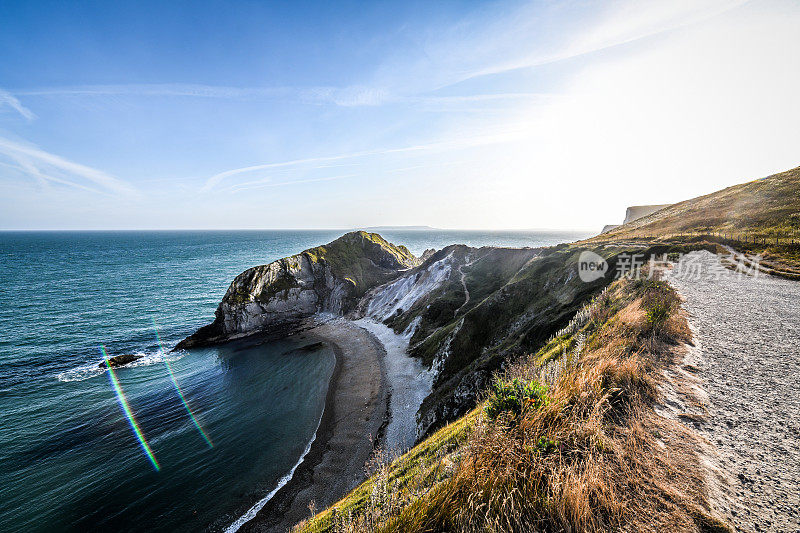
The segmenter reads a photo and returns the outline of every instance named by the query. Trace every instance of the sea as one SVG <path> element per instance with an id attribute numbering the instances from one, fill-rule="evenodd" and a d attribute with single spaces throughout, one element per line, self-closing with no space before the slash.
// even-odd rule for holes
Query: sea
<path id="1" fill-rule="evenodd" d="M 244 270 L 334 240 L 343 230 L 171 231 L 0 232 L 0 531 L 234 531 L 250 508 L 266 500 L 289 479 L 315 438 L 336 358 L 329 347 L 309 346 L 309 341 L 297 336 L 265 342 L 246 339 L 215 347 L 171 352 L 177 342 L 213 319 L 215 309 L 234 277 Z M 583 233 L 548 231 L 464 231 L 388 229 L 380 233 L 393 243 L 406 245 L 414 254 L 455 243 L 477 246 L 538 247 L 588 237 Z M 104 355 L 140 354 L 138 361 L 111 371 L 103 365 Z"/>

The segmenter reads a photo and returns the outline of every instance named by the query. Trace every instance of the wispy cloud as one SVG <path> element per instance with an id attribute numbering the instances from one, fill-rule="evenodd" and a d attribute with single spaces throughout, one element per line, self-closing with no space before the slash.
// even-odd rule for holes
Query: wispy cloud
<path id="1" fill-rule="evenodd" d="M 0 110 L 4 107 L 8 107 L 17 112 L 25 118 L 29 120 L 35 119 L 36 115 L 30 110 L 21 104 L 21 102 L 12 94 L 4 90 L 0 89 Z"/>
<path id="2" fill-rule="evenodd" d="M 612 3 L 605 14 L 586 30 L 575 34 L 566 45 L 550 52 L 536 52 L 516 56 L 512 54 L 502 57 L 499 61 L 486 64 L 455 79 L 452 83 L 459 83 L 470 79 L 509 72 L 522 69 L 533 68 L 576 58 L 649 38 L 714 18 L 749 2 L 749 0 L 700 0 L 688 3 L 665 3 L 660 5 L 635 1 L 625 0 Z"/>
<path id="3" fill-rule="evenodd" d="M 181 97 L 223 99 L 288 99 L 311 103 L 331 103 L 345 107 L 378 105 L 388 100 L 391 96 L 382 90 L 364 86 L 341 87 L 325 86 L 303 87 L 244 87 L 173 83 L 161 84 L 127 84 L 48 87 L 20 90 L 15 93 L 24 96 L 124 96 L 165 97 Z"/>
<path id="4" fill-rule="evenodd" d="M 98 194 L 106 194 L 104 191 L 94 188 L 66 179 L 46 173 L 29 162 L 24 160 L 20 160 L 18 165 L 7 164 L 3 163 L 3 166 L 14 169 L 22 174 L 34 179 L 41 185 L 45 187 L 53 183 L 61 185 L 65 185 L 74 188 Z"/>
<path id="5" fill-rule="evenodd" d="M 239 185 L 233 186 L 228 189 L 232 192 L 239 192 L 249 190 L 262 188 L 288 186 L 307 183 L 334 181 L 358 176 L 358 174 L 348 174 L 344 175 L 340 175 L 314 178 L 309 178 L 293 180 L 287 180 L 276 182 L 273 181 L 269 178 L 244 183 Z"/>
<path id="6" fill-rule="evenodd" d="M 500 133 L 454 139 L 417 145 L 394 148 L 375 149 L 336 155 L 298 159 L 286 161 L 268 163 L 232 169 L 211 176 L 201 188 L 201 192 L 208 192 L 224 181 L 239 175 L 258 171 L 289 167 L 297 167 L 319 163 L 323 163 L 369 157 L 414 152 L 423 152 L 457 150 L 505 142 L 518 138 L 519 132 L 510 129 Z M 321 168 L 328 165 L 323 165 L 315 168 Z"/>
<path id="7" fill-rule="evenodd" d="M 275 97 L 291 95 L 291 88 L 256 88 L 173 83 L 164 83 L 162 84 L 133 84 L 91 85 L 35 88 L 15 91 L 15 94 L 23 96 L 163 96 L 232 99 L 258 97 Z"/>
<path id="8" fill-rule="evenodd" d="M 310 104 L 332 104 L 343 107 L 376 106 L 395 100 L 396 97 L 381 89 L 364 86 L 347 86 L 343 87 L 325 86 L 299 87 L 243 87 L 189 84 L 179 83 L 165 83 L 163 84 L 137 84 L 93 85 L 37 88 L 16 91 L 17 95 L 37 97 L 92 97 L 115 96 L 158 97 L 178 97 L 245 100 L 262 99 L 287 100 Z"/>
<path id="9" fill-rule="evenodd" d="M 17 169 L 32 178 L 46 181 L 97 192 L 108 192 L 125 195 L 136 194 L 136 189 L 126 182 L 97 169 L 80 164 L 42 150 L 34 146 L 23 144 L 0 137 L 0 153 L 8 157 L 17 164 Z M 77 180 L 87 181 L 99 188 L 88 186 Z"/>
<path id="10" fill-rule="evenodd" d="M 418 45 L 416 49 L 394 56 L 376 69 L 372 79 L 365 86 L 380 87 L 391 96 L 430 96 L 445 88 L 465 87 L 464 82 L 510 73 L 570 60 L 623 45 L 643 40 L 712 19 L 744 4 L 749 0 L 697 0 L 690 2 L 643 2 L 639 0 L 589 1 L 580 2 L 524 2 L 514 8 L 505 7 L 476 9 L 462 19 L 447 26 L 423 31 L 411 27 L 409 37 Z"/>
<path id="11" fill-rule="evenodd" d="M 444 110 L 437 106 L 457 106 L 467 104 L 549 98 L 556 96 L 539 93 L 514 92 L 481 94 L 449 95 L 415 94 L 402 94 L 394 90 L 360 85 L 340 87 L 328 86 L 300 87 L 241 87 L 172 83 L 159 84 L 130 84 L 51 87 L 17 90 L 16 95 L 30 97 L 93 97 L 116 96 L 145 97 L 170 97 L 235 100 L 257 100 L 261 99 L 290 101 L 314 105 L 331 104 L 341 107 L 372 107 L 390 104 L 407 105 L 430 105 L 430 110 Z M 33 118 L 33 114 L 19 104 L 18 100 L 9 93 L 0 92 L 0 104 L 6 96 L 9 104 L 29 118 Z"/>

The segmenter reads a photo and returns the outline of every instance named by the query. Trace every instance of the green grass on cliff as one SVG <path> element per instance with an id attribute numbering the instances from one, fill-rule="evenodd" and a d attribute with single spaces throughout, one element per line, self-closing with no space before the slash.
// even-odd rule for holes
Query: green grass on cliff
<path id="1" fill-rule="evenodd" d="M 417 264 L 417 260 L 405 246 L 397 246 L 385 240 L 378 234 L 359 231 L 346 234 L 328 244 L 306 250 L 303 254 L 313 263 L 325 262 L 337 278 L 354 283 L 354 296 L 360 297 L 369 289 L 394 277 L 398 269 L 409 268 Z"/>
<path id="2" fill-rule="evenodd" d="M 298 532 L 313 533 L 330 532 L 340 530 L 343 523 L 368 512 L 375 503 L 376 497 L 382 497 L 380 492 L 390 486 L 398 497 L 409 503 L 420 495 L 419 491 L 439 482 L 446 477 L 451 470 L 454 459 L 453 455 L 458 453 L 469 435 L 479 414 L 477 410 L 446 426 L 389 464 L 373 465 L 379 472 L 375 473 L 340 501 L 294 528 Z"/>

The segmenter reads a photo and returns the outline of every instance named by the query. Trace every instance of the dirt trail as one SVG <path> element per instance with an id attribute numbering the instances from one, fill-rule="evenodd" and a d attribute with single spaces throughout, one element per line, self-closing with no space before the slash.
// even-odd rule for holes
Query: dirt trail
<path id="1" fill-rule="evenodd" d="M 800 283 L 761 274 L 756 277 L 741 276 L 720 267 L 719 258 L 707 252 L 696 252 L 685 257 L 666 277 L 685 299 L 684 306 L 689 315 L 701 356 L 697 373 L 708 396 L 708 416 L 701 420 L 684 422 L 695 427 L 716 448 L 716 456 L 710 459 L 715 467 L 727 474 L 728 482 L 720 487 L 713 503 L 718 513 L 732 522 L 741 531 L 800 531 Z"/>
<path id="2" fill-rule="evenodd" d="M 466 274 L 463 270 L 464 267 L 468 267 L 472 265 L 478 259 L 474 259 L 460 266 L 458 270 L 460 274 L 460 279 L 463 289 L 465 293 L 465 301 L 455 312 L 453 317 L 457 317 L 459 312 L 468 304 L 470 300 L 470 296 L 468 288 L 465 280 Z"/>

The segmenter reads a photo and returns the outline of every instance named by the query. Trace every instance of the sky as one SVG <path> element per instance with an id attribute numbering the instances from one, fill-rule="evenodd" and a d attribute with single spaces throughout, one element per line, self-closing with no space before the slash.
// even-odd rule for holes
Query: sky
<path id="1" fill-rule="evenodd" d="M 573 229 L 598 231 L 603 225 L 621 222 L 626 206 L 679 201 L 800 165 L 800 2 L 789 0 L 590 1 L 403 2 L 47 2 L 6 0 L 0 4 L 0 229 L 346 228 L 385 225 L 412 225 L 472 229 Z"/>

